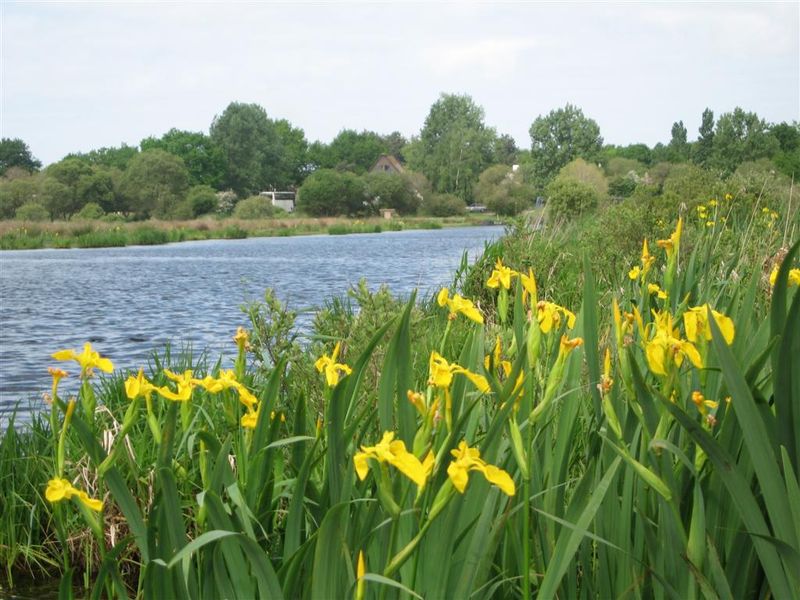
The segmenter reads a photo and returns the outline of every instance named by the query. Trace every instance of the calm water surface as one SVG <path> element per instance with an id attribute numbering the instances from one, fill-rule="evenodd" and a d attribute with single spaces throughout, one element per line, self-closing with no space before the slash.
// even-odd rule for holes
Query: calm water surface
<path id="1" fill-rule="evenodd" d="M 119 370 L 145 365 L 153 350 L 162 349 L 168 341 L 176 348 L 188 343 L 197 349 L 207 349 L 212 358 L 231 351 L 231 337 L 237 326 L 248 324 L 239 306 L 248 301 L 262 298 L 264 290 L 270 287 L 295 310 L 307 311 L 304 323 L 309 323 L 312 311 L 333 296 L 342 295 L 363 276 L 372 289 L 386 283 L 396 295 L 407 296 L 414 288 L 429 294 L 438 286 L 449 283 L 464 251 L 474 260 L 486 242 L 502 235 L 502 227 L 466 228 L 336 236 L 317 236 L 192 242 L 162 246 L 95 249 L 8 251 L 0 252 L 0 426 L 9 408 L 22 399 L 38 402 L 51 383 L 46 368 L 54 363 L 49 354 L 62 347 L 79 349 L 89 339 L 97 351 L 111 358 Z M 68 379 L 62 389 L 70 391 Z"/>

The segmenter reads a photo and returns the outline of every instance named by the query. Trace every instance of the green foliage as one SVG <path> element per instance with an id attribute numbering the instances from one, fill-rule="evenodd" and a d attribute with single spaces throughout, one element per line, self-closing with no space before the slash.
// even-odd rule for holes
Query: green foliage
<path id="1" fill-rule="evenodd" d="M 760 158 L 768 158 L 774 155 L 780 147 L 778 139 L 772 135 L 766 122 L 753 112 L 746 112 L 737 106 L 733 112 L 722 114 L 717 123 L 713 142 L 712 165 L 726 173 L 732 173 L 739 164 L 748 161 L 754 161 Z"/>
<path id="2" fill-rule="evenodd" d="M 608 177 L 625 177 L 632 173 L 638 175 L 642 175 L 645 171 L 645 166 L 637 160 L 621 157 L 612 157 L 605 162 L 604 168 L 605 172 Z"/>
<path id="3" fill-rule="evenodd" d="M 598 206 L 599 196 L 596 190 L 588 184 L 569 178 L 557 178 L 547 186 L 547 209 L 549 219 L 553 221 L 571 220 L 585 213 L 593 210 Z"/>
<path id="4" fill-rule="evenodd" d="M 233 217 L 241 219 L 260 219 L 273 217 L 279 209 L 276 209 L 271 203 L 269 199 L 263 196 L 252 196 L 238 202 L 233 212 Z"/>
<path id="5" fill-rule="evenodd" d="M 359 215 L 372 213 L 375 209 L 370 205 L 366 205 L 366 196 L 363 181 L 352 173 L 340 172 L 330 169 L 321 169 L 308 176 L 298 192 L 297 209 L 311 216 Z"/>
<path id="6" fill-rule="evenodd" d="M 678 121 L 673 124 L 671 131 L 671 138 L 668 147 L 669 156 L 672 162 L 682 162 L 688 160 L 690 151 L 690 146 L 688 142 L 688 133 L 683 121 Z"/>
<path id="7" fill-rule="evenodd" d="M 415 189 L 411 179 L 404 174 L 388 173 L 369 173 L 364 176 L 364 182 L 367 196 L 375 207 L 379 209 L 389 208 L 394 209 L 401 215 L 415 214 L 420 204 L 420 197 Z"/>
<path id="8" fill-rule="evenodd" d="M 274 122 L 275 131 L 279 141 L 281 150 L 274 185 L 279 191 L 299 186 L 307 175 L 308 163 L 307 155 L 308 145 L 304 132 L 301 128 L 293 127 L 286 119 L 281 119 Z"/>
<path id="9" fill-rule="evenodd" d="M 602 170 L 594 164 L 589 163 L 582 159 L 578 158 L 565 165 L 558 173 L 556 180 L 570 180 L 579 182 L 593 189 L 598 198 L 604 198 L 608 193 L 608 182 Z"/>
<path id="10" fill-rule="evenodd" d="M 535 195 L 532 189 L 523 183 L 521 173 L 512 171 L 510 167 L 502 165 L 496 165 L 485 170 L 480 177 L 475 192 L 475 198 L 477 202 L 484 204 L 491 210 L 502 216 L 513 216 L 530 207 Z"/>
<path id="11" fill-rule="evenodd" d="M 0 218 L 5 219 L 13 218 L 17 209 L 28 202 L 34 202 L 39 199 L 39 186 L 37 180 L 32 177 L 27 177 L 11 180 L 0 180 Z"/>
<path id="12" fill-rule="evenodd" d="M 4 138 L 0 139 L 0 176 L 5 175 L 8 170 L 14 167 L 22 169 L 28 172 L 34 172 L 41 168 L 42 163 L 33 157 L 30 150 L 25 142 L 18 138 Z"/>
<path id="13" fill-rule="evenodd" d="M 535 183 L 543 187 L 557 175 L 561 168 L 577 158 L 592 160 L 597 158 L 602 146 L 602 140 L 599 127 L 595 121 L 584 116 L 581 108 L 568 104 L 563 108 L 551 111 L 547 116 L 538 116 L 529 129 L 531 140 L 531 168 Z"/>
<path id="14" fill-rule="evenodd" d="M 484 124 L 484 111 L 469 96 L 443 94 L 432 106 L 418 138 L 412 141 L 405 152 L 410 168 L 424 174 L 430 182 L 435 192 L 457 195 L 466 202 L 472 202 L 473 190 L 480 174 L 492 163 L 496 132 Z"/>
<path id="15" fill-rule="evenodd" d="M 81 181 L 85 181 L 85 178 L 92 175 L 93 171 L 90 165 L 76 158 L 66 158 L 47 167 L 44 175 L 61 185 L 53 186 L 45 192 L 47 198 L 43 201 L 53 218 L 67 219 L 81 208 L 84 203 L 80 188 Z"/>
<path id="16" fill-rule="evenodd" d="M 669 171 L 662 184 L 662 200 L 659 204 L 660 215 L 663 219 L 679 211 L 682 206 L 690 209 L 714 196 L 722 196 L 725 192 L 715 176 L 710 172 L 688 163 L 674 165 Z"/>
<path id="17" fill-rule="evenodd" d="M 312 162 L 316 168 L 333 169 L 344 171 L 351 171 L 357 174 L 366 173 L 375 163 L 380 156 L 389 152 L 388 145 L 380 135 L 374 132 L 365 130 L 361 132 L 345 129 L 338 133 L 329 145 L 325 146 L 318 143 L 314 146 L 312 154 Z"/>
<path id="18" fill-rule="evenodd" d="M 708 107 L 702 112 L 701 123 L 699 130 L 699 136 L 696 143 L 692 146 L 692 160 L 697 164 L 704 166 L 708 164 L 712 156 L 714 144 L 714 113 Z"/>
<path id="19" fill-rule="evenodd" d="M 159 138 L 149 137 L 141 141 L 140 146 L 143 152 L 156 149 L 162 150 L 179 157 L 183 160 L 188 173 L 189 185 L 194 186 L 203 185 L 218 189 L 224 181 L 226 164 L 223 150 L 208 136 L 201 132 L 184 131 L 173 128 Z"/>
<path id="20" fill-rule="evenodd" d="M 626 198 L 631 196 L 634 192 L 637 186 L 637 182 L 633 177 L 627 176 L 616 176 L 609 180 L 608 185 L 608 192 L 611 197 L 618 198 Z"/>
<path id="21" fill-rule="evenodd" d="M 203 185 L 192 186 L 186 195 L 186 200 L 191 207 L 191 216 L 195 217 L 212 213 L 216 211 L 218 206 L 217 194 L 211 186 Z"/>
<path id="22" fill-rule="evenodd" d="M 82 207 L 81 210 L 72 217 L 73 220 L 92 220 L 101 218 L 105 213 L 99 204 L 93 202 L 89 202 Z"/>
<path id="23" fill-rule="evenodd" d="M 17 208 L 14 215 L 17 220 L 39 222 L 48 220 L 51 217 L 46 208 L 37 202 L 31 201 L 23 204 Z"/>
<path id="24" fill-rule="evenodd" d="M 91 151 L 87 153 L 73 153 L 64 158 L 75 158 L 94 166 L 98 166 L 113 169 L 125 170 L 130 162 L 139 152 L 138 148 L 121 144 L 121 147 L 105 147 Z"/>
<path id="25" fill-rule="evenodd" d="M 280 141 L 274 122 L 269 119 L 264 109 L 260 105 L 232 102 L 220 115 L 215 117 L 210 128 L 211 139 L 221 150 L 226 160 L 226 176 L 223 185 L 232 189 L 240 196 L 246 196 L 275 186 L 278 182 L 281 150 Z"/>
<path id="26" fill-rule="evenodd" d="M 421 207 L 421 211 L 427 215 L 439 217 L 446 217 L 460 215 L 466 213 L 466 203 L 460 198 L 452 194 L 430 194 L 424 198 Z"/>
<path id="27" fill-rule="evenodd" d="M 129 209 L 133 212 L 143 216 L 154 216 L 168 218 L 184 199 L 188 188 L 188 173 L 182 159 L 157 148 L 140 153 L 132 160 L 122 179 L 121 190 L 128 201 Z"/>

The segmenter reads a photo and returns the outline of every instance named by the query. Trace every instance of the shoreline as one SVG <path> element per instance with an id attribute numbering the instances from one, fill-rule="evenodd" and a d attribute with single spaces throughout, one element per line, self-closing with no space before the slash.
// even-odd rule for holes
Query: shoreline
<path id="1" fill-rule="evenodd" d="M 204 218 L 185 221 L 169 221 L 151 220 L 134 222 L 82 221 L 40 222 L 0 221 L 0 251 L 13 250 L 96 248 L 160 245 L 193 241 L 320 235 L 341 235 L 416 230 L 430 230 L 504 224 L 494 215 L 483 214 L 452 217 L 415 217 L 387 219 L 378 218 L 360 219 L 338 218 L 290 218 L 253 220 Z"/>

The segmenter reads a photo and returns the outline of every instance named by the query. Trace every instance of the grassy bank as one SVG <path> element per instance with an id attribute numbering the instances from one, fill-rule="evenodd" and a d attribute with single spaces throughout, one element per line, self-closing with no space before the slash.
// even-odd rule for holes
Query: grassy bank
<path id="1" fill-rule="evenodd" d="M 277 237 L 318 234 L 375 233 L 406 230 L 472 226 L 492 222 L 493 218 L 482 215 L 470 215 L 462 217 L 436 218 L 432 217 L 415 217 L 386 219 L 306 218 L 298 217 L 275 219 L 251 220 L 210 218 L 180 221 L 107 222 L 98 220 L 40 223 L 17 221 L 0 221 L 0 250 L 51 248 L 89 248 L 137 245 L 153 245 L 196 240 L 219 239 L 239 239 L 251 237 Z"/>
<path id="2" fill-rule="evenodd" d="M 448 292 L 419 303 L 357 286 L 345 299 L 333 299 L 316 317 L 311 345 L 296 344 L 293 317 L 270 295 L 248 307 L 251 330 L 236 337 L 238 360 L 230 373 L 186 356 L 158 355 L 143 372 L 87 376 L 112 366 L 92 354 L 56 353 L 53 363 L 85 381 L 78 399 L 61 398 L 54 380 L 52 410 L 19 431 L 9 426 L 0 443 L 0 556 L 8 586 L 24 574 L 61 578 L 65 598 L 78 583 L 93 597 L 466 598 L 597 597 L 675 598 L 798 597 L 800 425 L 800 393 L 795 366 L 800 347 L 800 283 L 797 208 L 772 218 L 759 203 L 728 203 L 679 208 L 670 218 L 647 206 L 614 205 L 588 219 L 535 231 L 522 222 L 475 265 L 457 272 L 460 290 L 477 304 Z"/>

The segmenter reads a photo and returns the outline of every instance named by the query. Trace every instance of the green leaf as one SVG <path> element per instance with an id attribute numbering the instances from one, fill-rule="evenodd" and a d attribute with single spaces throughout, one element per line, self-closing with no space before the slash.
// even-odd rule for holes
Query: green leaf
<path id="1" fill-rule="evenodd" d="M 394 580 L 375 573 L 366 573 L 363 577 L 364 580 L 395 588 L 400 590 L 405 593 L 418 599 L 423 600 L 423 597 L 413 591 L 400 583 Z"/>
<path id="2" fill-rule="evenodd" d="M 348 529 L 348 503 L 342 503 L 332 506 L 325 516 L 319 529 L 311 572 L 311 600 L 329 600 L 333 598 L 343 598 L 349 586 L 350 568 L 350 563 L 347 550 L 346 537 Z"/>

